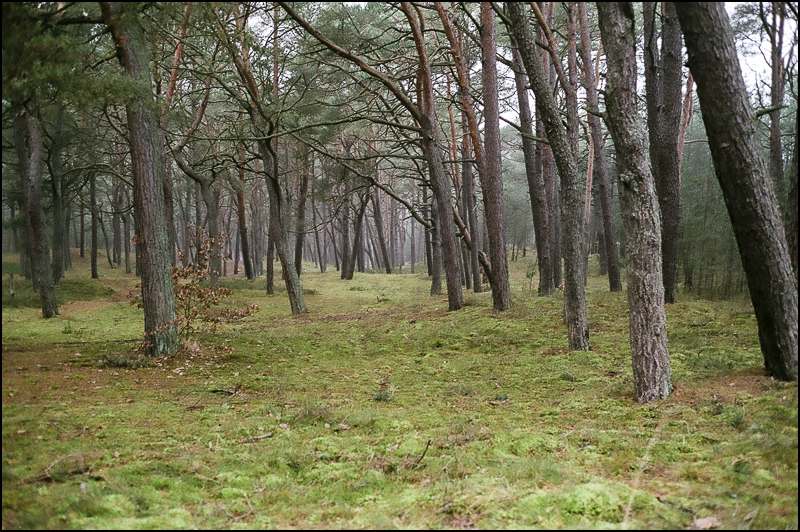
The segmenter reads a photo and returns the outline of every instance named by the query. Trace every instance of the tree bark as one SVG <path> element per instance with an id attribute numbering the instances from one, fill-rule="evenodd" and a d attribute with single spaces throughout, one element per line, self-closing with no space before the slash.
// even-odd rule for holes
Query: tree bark
<path id="1" fill-rule="evenodd" d="M 298 276 L 301 275 L 302 270 L 303 248 L 305 236 L 305 216 L 306 204 L 308 192 L 309 174 L 309 156 L 307 148 L 304 145 L 302 149 L 303 167 L 301 174 L 301 181 L 298 194 L 298 198 L 296 210 L 296 233 L 295 237 L 294 258 L 295 266 Z M 311 173 L 313 173 L 313 159 L 312 163 Z"/>
<path id="2" fill-rule="evenodd" d="M 245 183 L 244 179 L 245 171 L 243 160 L 239 169 L 238 182 L 236 188 L 236 200 L 238 224 L 238 230 L 241 254 L 246 277 L 249 281 L 255 278 L 250 250 L 250 246 L 246 214 L 246 208 L 244 192 Z M 237 264 L 238 262 L 238 253 L 237 255 Z"/>
<path id="3" fill-rule="evenodd" d="M 587 119 L 594 148 L 593 179 L 597 186 L 597 195 L 600 201 L 602 216 L 601 264 L 606 268 L 600 271 L 608 274 L 610 291 L 615 292 L 622 290 L 620 272 L 614 239 L 614 231 L 612 217 L 612 203 L 608 179 L 608 168 L 605 156 L 602 129 L 599 117 L 591 112 L 587 112 Z M 584 86 L 586 90 L 586 98 L 587 106 L 593 111 L 598 109 L 597 81 L 591 57 L 591 45 L 586 7 L 585 3 L 578 3 L 579 19 L 581 31 L 580 48 L 584 77 Z"/>
<path id="4" fill-rule="evenodd" d="M 689 66 L 695 81 L 716 174 L 721 187 L 736 238 L 758 324 L 761 348 L 767 371 L 774 377 L 785 380 L 797 380 L 798 330 L 797 281 L 792 271 L 787 242 L 772 183 L 758 152 L 755 121 L 740 68 L 732 30 L 724 5 L 715 3 L 675 3 L 689 58 Z"/>
<path id="5" fill-rule="evenodd" d="M 632 3 L 598 3 L 601 37 L 607 56 L 607 72 L 606 119 L 613 138 L 617 156 L 618 178 L 628 260 L 627 277 L 628 300 L 630 311 L 629 326 L 636 401 L 645 402 L 666 398 L 672 391 L 670 361 L 668 347 L 660 252 L 661 239 L 658 203 L 652 172 L 647 158 L 644 127 L 637 110 L 636 80 L 637 76 L 635 19 Z"/>
<path id="6" fill-rule="evenodd" d="M 576 162 L 571 149 L 537 51 L 535 42 L 520 4 L 508 3 L 510 29 L 515 39 L 537 100 L 537 104 L 560 175 L 562 187 L 562 217 L 564 221 L 564 236 L 562 244 L 562 253 L 565 258 L 565 306 L 570 348 L 574 350 L 589 350 L 589 338 L 585 292 L 584 230 L 584 188 L 580 182 Z"/>
<path id="7" fill-rule="evenodd" d="M 285 201 L 276 170 L 274 147 L 269 139 L 258 140 L 259 152 L 264 164 L 265 175 L 270 201 L 270 238 L 281 264 L 284 281 L 286 287 L 292 313 L 296 315 L 306 312 L 302 285 L 293 264 L 293 258 L 289 251 L 288 235 L 283 224 L 283 211 L 285 207 Z M 267 128 L 262 126 L 256 129 L 264 133 L 268 132 Z"/>
<path id="8" fill-rule="evenodd" d="M 90 220 L 91 230 L 90 244 L 91 270 L 91 279 L 99 279 L 98 266 L 98 217 L 97 206 L 96 183 L 96 175 L 93 173 L 90 178 L 90 204 L 91 222 Z"/>
<path id="9" fill-rule="evenodd" d="M 372 197 L 372 201 L 375 225 L 376 225 L 376 236 L 379 244 L 383 265 L 387 274 L 391 274 L 392 270 L 387 248 L 384 232 L 384 228 L 382 212 L 380 205 L 379 190 L 376 186 L 373 192 Z"/>
<path id="10" fill-rule="evenodd" d="M 440 239 L 439 235 L 438 222 L 439 216 L 436 209 L 432 209 L 431 216 L 431 227 L 430 231 L 431 241 L 431 282 L 430 295 L 442 295 L 442 290 L 441 274 L 442 272 L 442 261 Z"/>
<path id="11" fill-rule="evenodd" d="M 519 108 L 522 144 L 530 202 L 533 217 L 539 275 L 538 294 L 542 296 L 550 295 L 554 291 L 550 251 L 550 229 L 548 217 L 549 209 L 545 185 L 541 169 L 541 164 L 536 161 L 536 144 L 533 138 L 533 124 L 528 95 L 528 82 L 518 50 L 515 46 L 512 50 L 515 79 Z"/>
<path id="12" fill-rule="evenodd" d="M 497 90 L 496 45 L 494 13 L 491 2 L 481 2 L 480 10 L 481 19 L 482 74 L 484 103 L 484 155 L 483 166 L 484 172 L 480 174 L 484 201 L 484 207 L 489 239 L 490 260 L 492 273 L 491 278 L 493 306 L 495 311 L 504 311 L 511 307 L 511 298 L 504 222 L 502 180 L 500 157 L 499 106 Z"/>
<path id="13" fill-rule="evenodd" d="M 795 139 L 792 158 L 789 169 L 789 181 L 790 189 L 788 201 L 788 209 L 787 236 L 790 255 L 795 274 L 796 282 L 798 278 L 798 123 L 798 113 L 796 109 L 795 114 Z"/>
<path id="14" fill-rule="evenodd" d="M 650 133 L 650 156 L 661 213 L 662 233 L 663 280 L 666 303 L 674 303 L 677 285 L 678 242 L 680 223 L 680 191 L 681 183 L 679 150 L 678 146 L 681 127 L 682 101 L 682 44 L 680 30 L 673 4 L 669 2 L 663 3 L 662 26 L 660 37 L 661 47 L 659 51 L 658 38 L 655 28 L 656 3 L 644 2 L 644 58 L 648 129 Z"/>
<path id="15" fill-rule="evenodd" d="M 135 5 L 119 3 L 101 3 L 103 19 L 110 28 L 116 44 L 118 58 L 130 78 L 139 86 L 139 90 L 147 92 L 127 101 L 126 109 L 134 182 L 135 223 L 142 278 L 141 286 L 145 320 L 145 340 L 148 353 L 153 356 L 173 354 L 178 345 L 174 290 L 170 270 L 171 262 L 163 192 L 163 153 L 155 102 L 151 92 L 150 55 Z"/>
<path id="16" fill-rule="evenodd" d="M 23 185 L 28 245 L 30 246 L 31 269 L 39 295 L 43 318 L 51 318 L 58 314 L 58 309 L 53 280 L 49 245 L 42 200 L 43 148 L 42 130 L 35 112 L 35 98 L 25 104 L 21 105 L 14 118 L 15 147 L 18 159 L 21 181 Z"/>

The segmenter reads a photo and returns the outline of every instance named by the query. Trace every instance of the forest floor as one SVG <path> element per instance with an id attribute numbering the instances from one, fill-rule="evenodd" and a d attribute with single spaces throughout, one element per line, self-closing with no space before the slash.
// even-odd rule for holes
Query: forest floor
<path id="1" fill-rule="evenodd" d="M 310 314 L 292 319 L 284 291 L 266 297 L 262 280 L 226 279 L 236 304 L 257 303 L 258 313 L 198 339 L 199 349 L 139 369 L 112 367 L 141 339 L 142 312 L 126 301 L 136 279 L 104 267 L 100 281 L 88 280 L 88 265 L 78 259 L 60 288 L 61 316 L 44 321 L 29 288 L 17 286 L 15 301 L 8 301 L 5 284 L 16 259 L 4 256 L 2 328 L 2 528 L 233 528 L 240 527 L 359 528 L 655 527 L 796 528 L 798 524 L 798 385 L 777 382 L 764 375 L 753 313 L 746 301 L 706 301 L 684 294 L 667 311 L 675 393 L 668 400 L 646 405 L 634 403 L 625 294 L 609 294 L 603 277 L 591 277 L 588 289 L 592 352 L 568 351 L 560 297 L 537 298 L 529 292 L 525 259 L 512 263 L 514 307 L 500 316 L 492 312 L 490 294 L 467 294 L 467 308 L 450 314 L 445 297 L 429 297 L 425 274 L 356 274 L 354 281 L 340 281 L 337 272 L 302 274 Z"/>

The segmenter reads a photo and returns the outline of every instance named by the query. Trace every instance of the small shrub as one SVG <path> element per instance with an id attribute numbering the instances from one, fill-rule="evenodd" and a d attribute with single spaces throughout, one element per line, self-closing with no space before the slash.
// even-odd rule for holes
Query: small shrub
<path id="1" fill-rule="evenodd" d="M 743 430 L 745 423 L 745 412 L 743 408 L 739 407 L 733 407 L 728 415 L 728 422 L 734 429 L 739 430 Z"/>
<path id="2" fill-rule="evenodd" d="M 176 324 L 179 336 L 184 341 L 194 337 L 200 333 L 214 333 L 218 324 L 240 320 L 255 313 L 259 307 L 254 304 L 239 308 L 219 307 L 220 303 L 232 294 L 232 290 L 219 285 L 215 286 L 209 284 L 208 260 L 211 248 L 214 244 L 214 239 L 206 238 L 202 242 L 197 254 L 195 263 L 184 266 L 177 266 L 173 268 L 172 276 L 176 301 Z M 136 290 L 131 293 L 131 302 L 140 308 L 143 307 L 140 291 Z M 178 263 L 184 262 L 182 255 Z"/>
<path id="3" fill-rule="evenodd" d="M 392 390 L 388 380 L 383 380 L 380 384 L 377 392 L 373 396 L 373 400 L 379 402 L 387 402 L 391 401 L 393 394 Z"/>

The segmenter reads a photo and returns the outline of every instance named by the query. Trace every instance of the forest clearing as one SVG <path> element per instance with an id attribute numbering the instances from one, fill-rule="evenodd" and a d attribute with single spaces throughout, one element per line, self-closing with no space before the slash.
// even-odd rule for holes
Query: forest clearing
<path id="1" fill-rule="evenodd" d="M 70 294 L 62 302 L 61 316 L 44 324 L 36 320 L 35 300 L 3 310 L 3 525 L 7 528 L 263 528 L 436 528 L 689 527 L 695 520 L 714 516 L 724 528 L 791 528 L 797 521 L 797 387 L 764 375 L 752 314 L 746 301 L 706 301 L 690 296 L 669 307 L 668 319 L 675 393 L 663 402 L 638 406 L 633 399 L 624 296 L 606 293 L 600 276 L 591 276 L 588 291 L 594 350 L 582 354 L 564 347 L 559 298 L 529 299 L 526 274 L 512 263 L 513 311 L 498 315 L 492 311 L 490 294 L 471 295 L 464 312 L 448 313 L 446 297 L 430 298 L 425 274 L 368 274 L 345 286 L 334 272 L 304 275 L 314 313 L 296 319 L 286 315 L 282 295 L 266 296 L 257 282 L 229 278 L 234 301 L 258 303 L 258 313 L 199 340 L 200 350 L 136 369 L 116 368 L 107 361 L 127 354 L 142 328 L 141 314 L 124 299 L 125 291 L 136 283 L 133 276 L 111 274 L 101 280 L 102 290 L 86 291 L 86 261 L 76 261 Z"/>
<path id="2" fill-rule="evenodd" d="M 796 529 L 798 525 L 798 4 L 794 2 L 3 2 L 2 191 L 2 528 L 7 529 L 395 529 L 644 528 L 649 529 Z"/>

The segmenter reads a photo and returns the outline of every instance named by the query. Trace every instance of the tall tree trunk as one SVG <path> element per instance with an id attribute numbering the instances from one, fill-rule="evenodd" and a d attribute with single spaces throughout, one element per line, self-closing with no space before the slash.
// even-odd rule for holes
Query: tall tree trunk
<path id="1" fill-rule="evenodd" d="M 294 260 L 296 269 L 298 276 L 302 274 L 303 247 L 305 236 L 305 209 L 308 193 L 309 171 L 313 174 L 313 158 L 311 161 L 311 168 L 309 169 L 309 155 L 307 147 L 303 146 L 302 151 L 302 161 L 303 167 L 301 173 L 301 181 L 298 194 L 298 198 L 296 210 L 296 231 L 294 253 Z"/>
<path id="2" fill-rule="evenodd" d="M 354 226 L 354 240 L 351 253 L 351 256 L 347 262 L 348 268 L 346 273 L 343 278 L 347 280 L 352 280 L 359 258 L 362 254 L 363 236 L 363 224 L 364 216 L 369 200 L 370 195 L 368 193 L 360 199 L 355 221 Z M 360 271 L 363 271 L 363 258 L 362 261 L 362 266 Z"/>
<path id="3" fill-rule="evenodd" d="M 416 273 L 415 272 L 416 260 L 417 260 L 416 253 L 416 248 L 415 221 L 412 216 L 410 223 L 411 223 L 411 231 L 410 254 L 410 260 L 411 264 L 410 269 L 412 274 Z"/>
<path id="4" fill-rule="evenodd" d="M 65 188 L 63 170 L 64 128 L 64 118 L 65 110 L 63 105 L 58 105 L 55 128 L 49 156 L 51 175 L 51 184 L 53 211 L 53 224 L 52 228 L 53 238 L 52 271 L 52 279 L 54 284 L 58 284 L 63 276 L 65 265 L 65 248 L 69 248 L 65 230 L 67 226 L 64 222 L 64 214 Z"/>
<path id="5" fill-rule="evenodd" d="M 123 185 L 116 183 L 112 190 L 112 239 L 113 261 L 116 267 L 121 264 L 122 256 L 121 227 L 121 186 Z"/>
<path id="6" fill-rule="evenodd" d="M 560 176 L 562 185 L 562 217 L 564 221 L 564 233 L 562 253 L 565 258 L 565 307 L 570 349 L 575 350 L 589 350 L 589 338 L 584 279 L 585 275 L 584 246 L 584 188 L 580 180 L 576 163 L 547 79 L 537 52 L 535 42 L 521 5 L 514 3 L 508 3 L 510 29 L 516 41 L 537 100 L 537 108 L 540 112 Z"/>
<path id="7" fill-rule="evenodd" d="M 678 145 L 681 126 L 682 98 L 682 46 L 680 30 L 673 3 L 663 2 L 662 29 L 660 36 L 661 48 L 658 47 L 658 37 L 655 29 L 656 3 L 644 2 L 644 55 L 648 129 L 650 133 L 650 156 L 661 211 L 662 237 L 663 277 L 666 303 L 675 302 L 677 279 L 678 241 L 680 222 L 680 189 L 681 183 L 679 149 Z"/>
<path id="8" fill-rule="evenodd" d="M 90 179 L 90 201 L 91 223 L 91 248 L 90 252 L 91 260 L 91 279 L 99 279 L 98 268 L 98 221 L 96 185 L 96 176 L 93 172 Z"/>
<path id="9" fill-rule="evenodd" d="M 713 161 L 736 237 L 759 329 L 759 337 L 766 368 L 776 379 L 797 380 L 798 330 L 798 302 L 797 281 L 792 271 L 787 242 L 772 183 L 767 177 L 766 169 L 758 151 L 755 121 L 740 68 L 732 30 L 724 5 L 716 3 L 675 3 L 689 58 L 689 67 L 696 83 L 703 119 L 708 136 Z"/>
<path id="10" fill-rule="evenodd" d="M 213 179 L 200 181 L 201 194 L 206 208 L 206 222 L 209 239 L 209 276 L 211 285 L 215 287 L 218 283 L 222 269 L 222 236 L 219 225 L 219 191 Z"/>
<path id="11" fill-rule="evenodd" d="M 608 274 L 610 291 L 614 292 L 622 290 L 616 247 L 614 243 L 614 231 L 612 219 L 612 205 L 610 189 L 608 182 L 607 163 L 605 157 L 602 129 L 599 117 L 589 111 L 587 118 L 590 128 L 591 137 L 594 148 L 593 179 L 597 186 L 597 194 L 600 202 L 602 218 L 601 264 L 605 266 L 600 271 Z M 578 3 L 579 17 L 581 32 L 580 47 L 586 93 L 587 105 L 592 111 L 596 111 L 598 106 L 597 81 L 591 58 L 591 44 L 588 20 L 585 3 Z"/>
<path id="12" fill-rule="evenodd" d="M 14 118 L 15 147 L 18 158 L 20 175 L 24 193 L 27 236 L 31 252 L 31 269 L 37 284 L 43 318 L 50 318 L 58 314 L 58 310 L 53 279 L 49 245 L 42 200 L 43 146 L 42 132 L 35 110 L 35 99 L 31 100 L 20 107 Z M 34 107 L 33 111 L 27 107 Z"/>
<path id="13" fill-rule="evenodd" d="M 294 267 L 293 258 L 289 250 L 288 234 L 283 223 L 283 211 L 285 207 L 285 199 L 278 178 L 274 147 L 269 140 L 258 140 L 260 155 L 263 161 L 267 186 L 270 202 L 270 238 L 281 264 L 284 281 L 286 287 L 292 313 L 296 315 L 306 312 L 304 297 L 301 281 Z M 260 131 L 267 132 L 267 127 L 260 127 Z"/>
<path id="14" fill-rule="evenodd" d="M 376 186 L 372 195 L 372 201 L 375 225 L 376 225 L 376 235 L 379 244 L 383 265 L 387 274 L 391 274 L 392 270 L 387 248 L 384 232 L 384 228 L 382 212 L 380 205 L 379 190 Z"/>
<path id="15" fill-rule="evenodd" d="M 478 293 L 482 292 L 481 269 L 479 263 L 479 254 L 481 245 L 474 186 L 474 182 L 472 162 L 467 160 L 472 156 L 471 145 L 469 135 L 465 134 L 462 141 L 462 158 L 464 161 L 462 165 L 462 181 L 464 207 L 466 212 L 469 226 L 470 240 L 472 244 L 469 251 L 470 255 L 470 269 L 472 276 L 472 288 L 474 293 Z"/>
<path id="16" fill-rule="evenodd" d="M 135 221 L 138 249 L 141 253 L 142 294 L 145 322 L 145 339 L 149 354 L 156 356 L 172 354 L 179 345 L 175 323 L 175 297 L 170 268 L 171 264 L 168 231 L 166 224 L 163 188 L 163 155 L 155 102 L 150 90 L 152 80 L 149 66 L 150 54 L 136 6 L 122 3 L 101 3 L 103 19 L 110 28 L 117 46 L 118 57 L 128 75 L 144 93 L 126 102 L 126 109 L 134 182 Z"/>
<path id="17" fill-rule="evenodd" d="M 84 201 L 82 197 L 79 197 L 80 207 L 80 227 L 79 244 L 80 250 L 79 254 L 80 258 L 85 258 L 85 214 Z"/>
<path id="18" fill-rule="evenodd" d="M 442 295 L 442 284 L 441 280 L 442 268 L 442 264 L 441 249 L 439 233 L 439 217 L 437 209 L 432 209 L 431 216 L 431 227 L 430 231 L 431 241 L 431 282 L 430 295 Z"/>
<path id="19" fill-rule="evenodd" d="M 425 241 L 426 262 L 428 275 L 430 278 L 433 274 L 432 243 L 432 225 L 429 228 L 426 224 L 424 237 Z M 422 186 L 423 207 L 424 215 L 426 219 L 430 220 L 432 224 L 432 210 L 427 191 L 427 186 Z"/>
<path id="20" fill-rule="evenodd" d="M 485 172 L 480 174 L 484 200 L 484 204 L 489 240 L 493 305 L 495 310 L 500 311 L 510 309 L 511 299 L 504 223 L 502 182 L 500 158 L 499 111 L 497 88 L 496 61 L 496 44 L 494 14 L 491 2 L 481 2 L 481 24 L 482 74 L 484 102 L 484 156 L 483 167 Z"/>
<path id="21" fill-rule="evenodd" d="M 112 256 L 112 251 L 105 223 L 103 222 L 103 218 L 101 212 L 98 216 L 98 220 L 103 236 L 106 255 L 110 270 L 115 268 Z"/>
<path id="22" fill-rule="evenodd" d="M 164 199 L 164 209 L 165 223 L 167 235 L 167 244 L 168 254 L 173 267 L 176 263 L 176 227 L 174 215 L 173 188 L 173 184 L 171 175 L 172 165 L 165 163 L 162 188 Z"/>
<path id="23" fill-rule="evenodd" d="M 127 274 L 131 273 L 130 254 L 130 215 L 126 213 L 123 217 L 123 224 L 124 246 L 124 253 L 125 271 Z"/>
<path id="24" fill-rule="evenodd" d="M 239 170 L 238 183 L 236 189 L 236 197 L 238 228 L 238 234 L 246 279 L 251 280 L 255 277 L 250 251 L 250 246 L 246 214 L 246 207 L 244 193 L 245 182 L 244 181 L 244 161 L 242 161 Z M 238 251 L 237 253 L 237 265 L 238 263 Z"/>
<path id="25" fill-rule="evenodd" d="M 795 135 L 793 153 L 789 169 L 789 180 L 790 190 L 787 204 L 788 206 L 787 212 L 788 220 L 786 225 L 787 229 L 787 236 L 790 255 L 795 274 L 796 281 L 798 277 L 798 123 L 798 113 L 796 109 L 795 114 Z"/>
<path id="26" fill-rule="evenodd" d="M 533 124 L 528 95 L 528 82 L 517 47 L 512 49 L 515 80 L 519 107 L 521 136 L 529 195 L 533 217 L 539 275 L 538 293 L 543 296 L 551 294 L 554 289 L 551 268 L 550 243 L 548 213 L 549 209 L 544 181 L 541 169 L 541 163 L 537 164 L 536 155 L 537 150 L 533 135 Z"/>
<path id="27" fill-rule="evenodd" d="M 317 213 L 315 195 L 315 178 L 312 172 L 311 191 L 312 213 L 312 225 L 314 229 L 315 246 L 320 273 L 325 273 L 327 264 L 324 250 L 320 242 L 319 229 L 317 223 Z M 323 240 L 324 238 L 324 232 L 323 234 Z"/>
<path id="28" fill-rule="evenodd" d="M 462 50 L 460 40 L 456 38 L 449 16 L 442 3 L 437 3 L 436 8 L 450 42 L 452 54 L 455 61 L 463 114 L 467 119 L 467 128 L 472 142 L 472 146 L 484 195 L 484 219 L 487 225 L 487 240 L 491 265 L 489 279 L 492 289 L 493 305 L 496 311 L 510 308 L 510 289 L 508 279 L 508 266 L 503 215 L 503 202 L 499 152 L 499 106 L 497 97 L 496 62 L 496 42 L 493 10 L 490 3 L 481 3 L 481 40 L 485 130 L 483 144 L 478 132 L 478 124 L 470 91 L 467 62 Z"/>
<path id="29" fill-rule="evenodd" d="M 646 152 L 645 131 L 637 109 L 636 81 L 637 77 L 635 18 L 632 3 L 598 3 L 601 38 L 607 54 L 607 70 L 608 90 L 606 98 L 607 115 L 606 119 L 613 138 L 617 156 L 619 186 L 628 260 L 627 277 L 628 300 L 630 311 L 629 325 L 636 401 L 645 402 L 666 398 L 672 391 L 670 361 L 668 347 L 660 252 L 661 241 L 658 202 L 653 178 Z"/>
<path id="30" fill-rule="evenodd" d="M 770 63 L 771 69 L 770 106 L 774 109 L 770 114 L 769 147 L 770 151 L 769 164 L 769 172 L 775 184 L 775 189 L 779 198 L 785 198 L 784 171 L 781 123 L 781 108 L 784 102 L 785 90 L 785 78 L 783 58 L 783 46 L 785 15 L 785 2 L 771 2 L 772 11 L 770 15 L 773 22 L 765 24 L 770 41 L 771 55 Z"/>
<path id="31" fill-rule="evenodd" d="M 341 230 L 341 244 L 340 248 L 341 258 L 341 266 L 340 279 L 347 279 L 350 269 L 351 250 L 350 239 L 350 220 L 351 200 L 348 194 L 341 208 L 340 226 Z"/>

